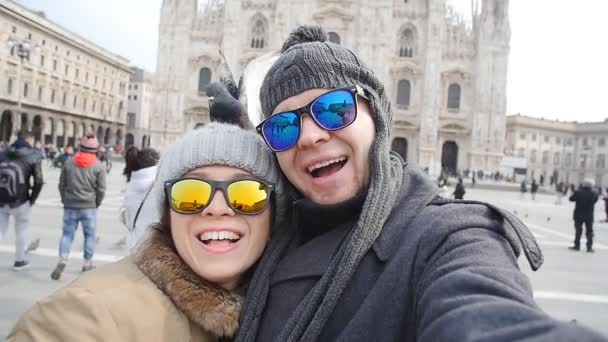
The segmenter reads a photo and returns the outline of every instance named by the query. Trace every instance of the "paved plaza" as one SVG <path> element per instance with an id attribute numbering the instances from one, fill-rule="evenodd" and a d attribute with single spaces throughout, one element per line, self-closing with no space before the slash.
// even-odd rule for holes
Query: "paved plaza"
<path id="1" fill-rule="evenodd" d="M 515 213 L 529 226 L 539 242 L 545 255 L 545 263 L 537 273 L 531 271 L 524 257 L 520 257 L 520 266 L 530 277 L 538 303 L 553 316 L 561 320 L 574 321 L 592 327 L 608 336 L 608 267 L 608 223 L 598 222 L 605 219 L 602 202 L 597 203 L 595 228 L 596 234 L 595 253 L 571 252 L 566 247 L 571 245 L 574 232 L 572 218 L 573 204 L 565 200 L 561 206 L 554 205 L 555 196 L 539 194 L 534 202 L 528 195 L 522 199 L 518 192 L 467 188 L 466 199 L 486 200 Z M 62 223 L 62 210 L 57 187 L 59 171 L 44 165 L 44 172 L 46 184 L 38 201 L 32 212 L 30 234 L 31 238 L 41 238 L 40 248 L 30 256 L 31 268 L 15 273 L 11 268 L 14 256 L 14 231 L 11 225 L 9 233 L 0 244 L 0 336 L 5 336 L 20 314 L 39 299 L 71 281 L 79 275 L 82 261 L 82 234 L 80 229 L 72 247 L 73 254 L 61 281 L 52 281 L 49 276 L 57 260 L 57 253 Z M 124 178 L 121 174 L 123 166 L 115 161 L 114 167 L 108 177 L 106 198 L 98 213 L 98 244 L 96 258 L 97 265 L 115 260 L 126 254 L 126 249 L 115 244 L 126 235 L 126 228 L 119 223 L 118 216 L 125 185 Z"/>

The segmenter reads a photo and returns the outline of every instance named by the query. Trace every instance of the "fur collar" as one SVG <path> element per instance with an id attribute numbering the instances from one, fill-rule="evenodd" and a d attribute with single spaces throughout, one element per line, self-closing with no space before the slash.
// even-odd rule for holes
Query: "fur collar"
<path id="1" fill-rule="evenodd" d="M 174 249 L 172 241 L 155 229 L 151 229 L 150 235 L 142 243 L 134 255 L 135 262 L 139 269 L 157 285 L 191 321 L 197 324 L 207 331 L 219 337 L 231 337 L 235 334 L 238 327 L 238 320 L 243 298 L 239 294 L 224 289 L 203 279 L 191 270 Z"/>

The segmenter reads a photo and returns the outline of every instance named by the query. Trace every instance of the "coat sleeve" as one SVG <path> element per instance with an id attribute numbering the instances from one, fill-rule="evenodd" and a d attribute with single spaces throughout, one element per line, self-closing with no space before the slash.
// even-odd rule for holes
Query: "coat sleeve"
<path id="1" fill-rule="evenodd" d="M 62 167 L 59 178 L 58 187 L 59 192 L 62 204 L 64 201 L 64 193 L 66 186 L 66 174 L 65 167 Z"/>
<path id="2" fill-rule="evenodd" d="M 33 185 L 30 196 L 30 204 L 34 204 L 38 197 L 42 189 L 44 183 L 42 170 L 42 166 L 40 161 L 38 161 L 32 165 Z"/>
<path id="3" fill-rule="evenodd" d="M 119 341 L 123 340 L 119 334 L 117 325 L 114 319 L 103 303 L 89 292 L 81 288 L 69 288 L 60 291 L 53 295 L 37 303 L 20 318 L 7 337 L 7 342 L 18 342 L 41 341 L 51 342 L 108 341 Z"/>
<path id="4" fill-rule="evenodd" d="M 107 173 L 103 167 L 99 167 L 100 170 L 97 177 L 96 192 L 96 207 L 100 206 L 103 200 L 105 194 L 106 186 L 106 173 Z"/>
<path id="5" fill-rule="evenodd" d="M 419 341 L 512 341 L 524 339 L 528 341 L 607 341 L 605 338 L 581 326 L 556 320 L 550 317 L 540 309 L 533 299 L 531 284 L 525 275 L 519 270 L 513 250 L 506 239 L 500 233 L 484 228 L 468 228 L 454 232 L 447 237 L 429 257 L 428 262 L 419 279 L 417 289 L 417 335 Z"/>

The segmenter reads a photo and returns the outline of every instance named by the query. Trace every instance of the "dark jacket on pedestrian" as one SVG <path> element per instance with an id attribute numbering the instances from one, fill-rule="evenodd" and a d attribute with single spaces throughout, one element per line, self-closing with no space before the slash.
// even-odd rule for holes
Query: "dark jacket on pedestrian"
<path id="1" fill-rule="evenodd" d="M 1 206 L 7 204 L 12 208 L 19 207 L 28 200 L 32 206 L 38 197 L 43 186 L 43 178 L 41 162 L 37 152 L 24 140 L 18 140 L 0 154 L 0 162 L 11 160 L 20 165 L 25 181 L 24 186 L 17 187 L 17 201 L 8 203 L 0 203 Z"/>
<path id="2" fill-rule="evenodd" d="M 584 186 L 577 190 L 570 196 L 569 200 L 575 202 L 575 209 L 573 215 L 573 219 L 576 221 L 580 221 L 593 222 L 594 216 L 594 206 L 598 199 L 598 195 L 591 190 L 591 188 Z"/>
<path id="3" fill-rule="evenodd" d="M 105 169 L 93 153 L 83 152 L 79 152 L 72 159 L 68 159 L 62 169 L 59 181 L 59 191 L 64 208 L 76 209 L 95 208 L 100 206 L 104 197 L 106 186 L 106 173 Z"/>
<path id="4" fill-rule="evenodd" d="M 581 326 L 560 322 L 548 316 L 535 303 L 530 282 L 518 267 L 517 258 L 523 251 L 534 269 L 542 264 L 542 254 L 532 235 L 517 218 L 492 206 L 464 200 L 457 202 L 437 197 L 437 188 L 421 173 L 406 168 L 398 199 L 380 235 L 364 256 L 322 329 L 318 341 L 514 341 L 524 338 L 530 341 L 606 341 L 602 337 Z M 270 277 L 270 286 L 267 300 L 258 312 L 263 313 L 255 341 L 275 341 L 299 304 L 325 272 L 356 222 L 363 200 L 360 196 L 344 204 L 330 207 L 317 205 L 306 199 L 297 201 L 294 214 L 300 225 L 290 248 Z M 260 299 L 247 297 L 248 305 Z"/>
<path id="5" fill-rule="evenodd" d="M 464 195 L 466 192 L 463 184 L 461 183 L 463 182 L 458 182 L 455 187 L 455 189 L 453 193 L 455 199 L 463 199 Z"/>

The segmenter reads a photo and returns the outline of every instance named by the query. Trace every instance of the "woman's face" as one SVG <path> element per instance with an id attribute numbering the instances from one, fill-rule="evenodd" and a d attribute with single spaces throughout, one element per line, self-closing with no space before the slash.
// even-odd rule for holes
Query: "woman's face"
<path id="1" fill-rule="evenodd" d="M 215 283 L 227 289 L 233 289 L 238 285 L 242 275 L 259 259 L 270 237 L 271 210 L 270 205 L 263 213 L 256 215 L 245 215 L 235 212 L 227 203 L 221 190 L 217 190 L 212 196 L 211 202 L 202 212 L 195 214 L 179 214 L 170 209 L 171 232 L 173 240 L 179 254 L 195 273 L 205 279 Z M 215 181 L 227 181 L 245 178 L 251 178 L 251 174 L 241 169 L 225 166 L 204 166 L 193 170 L 184 175 Z"/>

